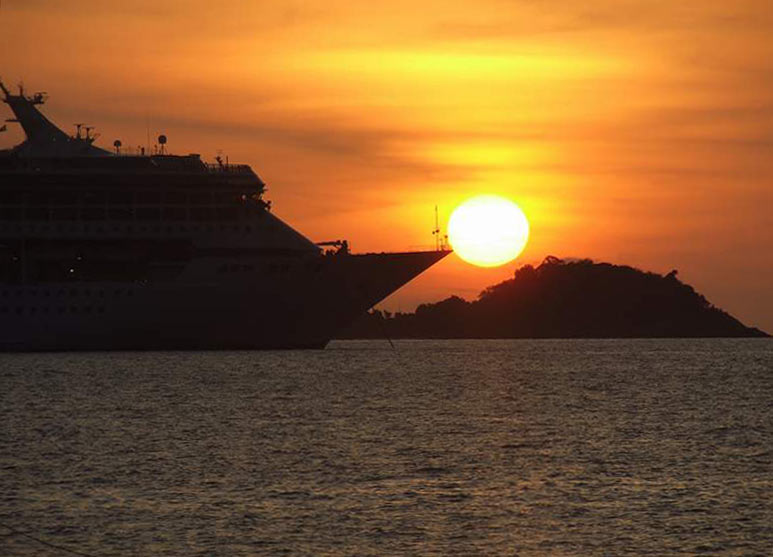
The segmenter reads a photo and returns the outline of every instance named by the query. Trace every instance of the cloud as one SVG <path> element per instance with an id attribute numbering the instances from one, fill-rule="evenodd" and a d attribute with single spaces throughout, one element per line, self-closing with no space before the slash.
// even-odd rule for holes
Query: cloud
<path id="1" fill-rule="evenodd" d="M 590 2 L 583 0 L 562 0 L 503 2 L 494 0 L 477 3 L 478 9 L 467 17 L 442 17 L 433 27 L 436 38 L 464 40 L 477 39 L 513 39 L 547 35 L 594 33 L 635 34 L 639 36 L 655 33 L 690 33 L 707 29 L 736 32 L 768 31 L 773 20 L 773 13 L 767 0 L 744 0 L 733 3 L 732 11 L 728 11 L 728 4 L 722 1 L 684 2 L 628 0 L 614 0 Z"/>

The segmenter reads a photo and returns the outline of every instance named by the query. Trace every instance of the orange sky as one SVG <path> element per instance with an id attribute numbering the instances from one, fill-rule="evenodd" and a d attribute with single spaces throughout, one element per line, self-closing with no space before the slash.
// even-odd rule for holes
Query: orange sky
<path id="1" fill-rule="evenodd" d="M 444 223 L 454 206 L 470 195 L 492 192 L 520 203 L 532 223 L 532 240 L 519 260 L 500 269 L 476 269 L 451 256 L 387 301 L 386 308 L 410 310 L 420 301 L 433 301 L 454 293 L 473 299 L 483 287 L 509 277 L 517 264 L 540 261 L 544 256 L 589 257 L 660 272 L 678 268 L 681 278 L 744 322 L 773 332 L 773 5 L 769 0 L 728 1 L 516 0 L 351 2 L 347 1 L 261 2 L 185 0 L 108 2 L 88 1 L 3 0 L 0 10 L 0 77 L 52 94 L 45 112 L 64 127 L 81 120 L 97 126 L 107 147 L 118 137 L 127 145 L 145 145 L 146 131 L 167 133 L 172 152 L 197 152 L 210 159 L 221 149 L 233 161 L 250 163 L 267 182 L 275 212 L 314 240 L 348 238 L 355 251 L 405 250 L 432 246 L 433 205 L 438 204 Z M 19 141 L 19 132 L 0 134 L 0 148 Z"/>

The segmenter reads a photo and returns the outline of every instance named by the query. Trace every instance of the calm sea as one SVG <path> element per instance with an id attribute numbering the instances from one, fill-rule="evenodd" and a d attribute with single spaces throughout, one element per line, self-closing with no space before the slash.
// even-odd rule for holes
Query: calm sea
<path id="1" fill-rule="evenodd" d="M 335 342 L 325 351 L 51 354 L 0 355 L 0 555 L 68 555 L 29 537 L 87 555 L 691 555 L 773 555 L 773 340 L 670 340 L 546 341 L 398 341 L 393 351 L 386 342 Z"/>

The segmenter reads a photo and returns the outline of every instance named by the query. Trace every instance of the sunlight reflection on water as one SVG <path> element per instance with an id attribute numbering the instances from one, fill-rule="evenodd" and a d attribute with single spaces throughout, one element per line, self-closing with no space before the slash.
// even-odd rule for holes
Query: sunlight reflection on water
<path id="1" fill-rule="evenodd" d="M 705 553 L 730 555 L 771 553 L 773 546 L 773 425 L 768 407 L 773 396 L 773 343 L 767 340 L 691 340 L 547 341 L 398 341 L 395 352 L 385 342 L 337 341 L 324 351 L 0 355 L 0 522 L 67 548 L 98 555 L 262 554 L 357 555 L 414 554 L 568 555 Z M 32 541 L 0 529 L 0 553 L 17 555 L 58 554 Z"/>

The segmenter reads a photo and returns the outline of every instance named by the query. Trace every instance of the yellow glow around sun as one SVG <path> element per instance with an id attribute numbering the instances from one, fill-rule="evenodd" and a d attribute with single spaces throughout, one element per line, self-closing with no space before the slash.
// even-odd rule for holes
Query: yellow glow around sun
<path id="1" fill-rule="evenodd" d="M 448 225 L 448 231 L 450 242 L 457 255 L 467 262 L 484 267 L 495 267 L 506 263 L 516 258 L 525 248 L 529 234 L 529 223 L 523 211 L 514 203 L 502 197 L 490 195 L 480 195 L 472 198 L 459 205 L 451 215 Z"/>

